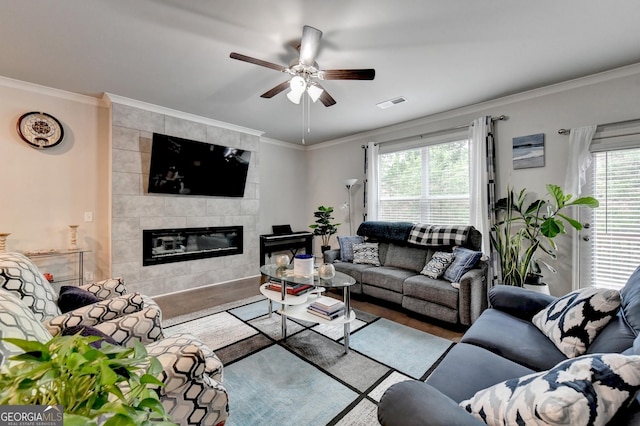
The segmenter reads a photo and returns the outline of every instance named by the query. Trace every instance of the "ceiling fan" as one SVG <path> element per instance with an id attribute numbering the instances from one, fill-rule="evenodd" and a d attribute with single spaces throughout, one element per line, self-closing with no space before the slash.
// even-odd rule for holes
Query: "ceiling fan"
<path id="1" fill-rule="evenodd" d="M 304 25 L 302 37 L 298 46 L 299 58 L 293 60 L 291 64 L 287 67 L 234 52 L 230 53 L 230 58 L 254 64 L 289 74 L 292 78 L 279 84 L 261 95 L 264 98 L 271 98 L 289 88 L 291 89 L 287 96 L 294 104 L 299 104 L 303 94 L 307 93 L 313 102 L 319 100 L 327 107 L 337 104 L 334 98 L 319 84 L 318 80 L 373 80 L 375 76 L 375 69 L 351 69 L 321 70 L 315 60 L 319 49 L 322 32 L 314 27 Z"/>

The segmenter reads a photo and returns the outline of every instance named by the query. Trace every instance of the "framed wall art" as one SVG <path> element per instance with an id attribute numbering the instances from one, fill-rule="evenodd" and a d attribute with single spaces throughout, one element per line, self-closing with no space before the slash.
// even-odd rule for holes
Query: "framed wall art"
<path id="1" fill-rule="evenodd" d="M 512 138 L 512 149 L 513 169 L 519 169 L 541 167 L 545 166 L 544 133 L 536 134 Z"/>

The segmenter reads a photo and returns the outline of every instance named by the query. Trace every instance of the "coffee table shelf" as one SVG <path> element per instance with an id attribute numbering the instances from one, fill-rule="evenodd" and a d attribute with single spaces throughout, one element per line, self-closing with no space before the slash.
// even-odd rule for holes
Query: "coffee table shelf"
<path id="1" fill-rule="evenodd" d="M 272 280 L 282 283 L 282 291 L 275 291 L 267 289 L 268 283 L 262 284 L 259 291 L 269 300 L 269 316 L 272 312 L 272 302 L 279 303 L 282 307 L 277 311 L 281 316 L 282 338 L 287 339 L 286 317 L 292 318 L 313 323 L 340 326 L 344 326 L 344 343 L 345 353 L 349 352 L 350 323 L 354 321 L 356 317 L 355 311 L 350 307 L 350 287 L 355 283 L 355 279 L 343 273 L 336 272 L 334 277 L 330 279 L 319 278 L 317 274 L 312 277 L 295 277 L 288 269 L 279 268 L 275 265 L 264 265 L 260 267 L 261 274 Z M 308 306 L 316 300 L 326 288 L 343 288 L 343 301 L 345 305 L 345 314 L 332 320 L 328 320 L 307 312 Z M 286 284 L 308 283 L 314 285 L 315 289 L 298 296 L 286 294 Z"/>

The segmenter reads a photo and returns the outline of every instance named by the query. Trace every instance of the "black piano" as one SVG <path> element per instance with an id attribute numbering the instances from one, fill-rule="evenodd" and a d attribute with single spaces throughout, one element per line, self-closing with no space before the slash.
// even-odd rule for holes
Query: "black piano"
<path id="1" fill-rule="evenodd" d="M 265 255 L 271 257 L 271 253 L 290 250 L 293 258 L 302 247 L 307 254 L 312 254 L 313 249 L 312 245 L 313 233 L 309 232 L 292 232 L 290 227 L 283 227 L 273 226 L 275 233 L 271 234 L 260 235 L 260 265 L 265 265 Z"/>

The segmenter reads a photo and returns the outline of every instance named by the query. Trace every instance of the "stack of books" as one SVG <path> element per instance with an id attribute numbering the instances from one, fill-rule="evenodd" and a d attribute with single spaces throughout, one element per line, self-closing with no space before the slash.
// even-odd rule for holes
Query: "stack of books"
<path id="1" fill-rule="evenodd" d="M 286 284 L 286 290 L 287 294 L 292 295 L 300 295 L 309 291 L 315 287 L 309 284 Z M 281 292 L 281 282 L 270 281 L 266 287 L 269 290 Z"/>
<path id="2" fill-rule="evenodd" d="M 338 317 L 345 314 L 345 306 L 343 302 L 339 300 L 326 296 L 322 296 L 308 306 L 307 311 L 312 314 L 318 316 L 327 320 L 332 320 Z"/>

